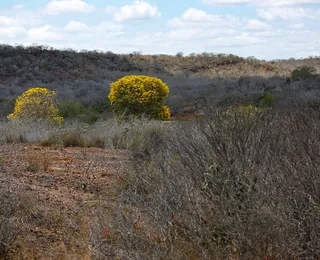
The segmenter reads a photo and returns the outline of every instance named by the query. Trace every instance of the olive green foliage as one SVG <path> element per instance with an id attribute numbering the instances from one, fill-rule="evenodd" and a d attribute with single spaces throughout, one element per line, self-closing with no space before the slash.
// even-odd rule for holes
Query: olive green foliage
<path id="1" fill-rule="evenodd" d="M 302 79 L 312 78 L 316 76 L 316 69 L 314 67 L 306 66 L 300 66 L 291 72 L 291 74 L 290 78 L 292 81 Z"/>
<path id="2" fill-rule="evenodd" d="M 164 100 L 169 94 L 169 89 L 167 85 L 158 78 L 146 76 L 126 76 L 109 85 L 111 88 L 109 96 L 110 102 L 114 109 L 114 112 L 119 116 L 127 116 L 132 115 L 136 117 L 141 117 L 143 114 L 152 119 L 169 120 L 170 118 L 170 111 L 168 107 L 163 105 Z"/>
<path id="3" fill-rule="evenodd" d="M 266 93 L 264 94 L 262 94 L 259 98 L 257 104 L 259 108 L 273 107 L 276 102 L 277 102 L 278 98 L 277 98 L 274 96 L 270 94 Z"/>
<path id="4" fill-rule="evenodd" d="M 102 110 L 103 106 L 99 103 L 93 105 L 95 106 L 85 107 L 85 105 L 80 102 L 69 100 L 65 100 L 60 102 L 59 101 L 58 107 L 59 111 L 58 114 L 64 118 L 67 119 L 75 119 L 81 122 L 92 124 L 98 120 L 101 116 L 101 115 L 104 111 Z"/>
<path id="5" fill-rule="evenodd" d="M 106 112 L 110 112 L 112 111 L 110 103 L 110 100 L 105 98 L 101 98 L 99 99 L 95 99 L 92 105 L 91 104 L 91 109 L 93 112 L 100 113 L 100 114 Z"/>
<path id="6" fill-rule="evenodd" d="M 82 103 L 69 100 L 65 100 L 67 101 L 63 101 L 59 102 L 58 108 L 59 110 L 59 115 L 65 118 L 73 118 L 78 116 L 83 113 L 84 113 L 85 108 L 83 104 Z"/>

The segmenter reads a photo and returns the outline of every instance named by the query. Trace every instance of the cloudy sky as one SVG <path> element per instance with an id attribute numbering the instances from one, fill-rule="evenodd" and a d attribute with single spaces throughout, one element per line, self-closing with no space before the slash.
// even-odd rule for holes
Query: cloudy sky
<path id="1" fill-rule="evenodd" d="M 139 51 L 145 54 L 158 54 L 162 53 L 173 54 L 181 51 L 185 54 L 206 52 L 219 53 L 229 53 L 246 57 L 253 56 L 267 60 L 281 58 L 297 58 L 320 54 L 320 0 L 0 0 L 0 43 L 29 45 L 34 43 L 45 44 L 58 48 L 67 48 L 111 51 L 115 53 L 127 53 Z"/>

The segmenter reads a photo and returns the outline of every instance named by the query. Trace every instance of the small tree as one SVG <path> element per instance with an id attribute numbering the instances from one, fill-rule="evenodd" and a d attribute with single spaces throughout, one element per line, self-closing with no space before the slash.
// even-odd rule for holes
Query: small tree
<path id="1" fill-rule="evenodd" d="M 63 117 L 58 115 L 58 109 L 55 102 L 56 92 L 49 90 L 45 88 L 31 88 L 23 93 L 22 95 L 17 98 L 15 104 L 14 108 L 14 112 L 9 115 L 8 118 L 15 119 L 24 119 L 42 121 L 48 121 L 52 123 L 60 125 L 63 121 Z"/>
<path id="2" fill-rule="evenodd" d="M 298 67 L 294 70 L 291 73 L 290 79 L 293 81 L 297 80 L 302 79 L 312 78 L 317 76 L 316 73 L 317 72 L 315 68 L 313 67 L 305 66 L 301 66 L 299 67 Z"/>
<path id="3" fill-rule="evenodd" d="M 158 78 L 146 76 L 126 76 L 109 85 L 111 88 L 109 96 L 110 101 L 116 115 L 122 115 L 126 116 L 131 115 L 138 117 L 145 113 L 150 119 L 170 120 L 170 111 L 168 107 L 163 105 L 163 102 L 169 93 L 169 89 L 167 85 Z"/>

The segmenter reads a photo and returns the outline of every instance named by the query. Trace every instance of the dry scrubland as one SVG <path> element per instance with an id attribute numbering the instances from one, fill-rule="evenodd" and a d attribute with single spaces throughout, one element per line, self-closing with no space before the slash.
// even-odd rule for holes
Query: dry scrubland
<path id="1" fill-rule="evenodd" d="M 28 47 L 0 45 L 0 113 L 3 117 L 0 125 L 0 259 L 247 259 L 318 259 L 320 255 L 320 101 L 320 79 L 316 74 L 320 66 L 319 58 L 267 62 L 250 58 L 246 59 L 232 55 L 212 54 L 167 56 L 163 55 L 151 56 L 135 53 L 128 55 L 117 55 L 112 53 L 60 51 L 43 46 Z M 110 83 L 124 76 L 141 74 L 159 77 L 170 86 L 170 94 L 165 103 L 174 114 L 174 120 L 163 122 L 143 119 L 114 120 L 107 100 Z M 61 127 L 27 120 L 9 121 L 4 117 L 13 111 L 14 99 L 28 88 L 44 87 L 57 92 L 60 103 L 59 111 L 66 121 Z M 299 66 L 315 67 L 315 72 L 305 71 L 294 71 Z"/>
<path id="2" fill-rule="evenodd" d="M 319 111 L 298 108 L 279 112 L 271 110 L 227 114 L 215 108 L 206 112 L 203 118 L 191 121 L 159 122 L 140 120 L 118 124 L 113 121 L 100 122 L 88 127 L 75 124 L 54 129 L 45 126 L 21 124 L 12 128 L 11 123 L 2 123 L 1 168 L 1 222 L 0 237 L 2 242 L 1 253 L 11 259 L 230 259 L 316 259 L 320 254 L 320 192 L 319 157 L 320 115 Z"/>

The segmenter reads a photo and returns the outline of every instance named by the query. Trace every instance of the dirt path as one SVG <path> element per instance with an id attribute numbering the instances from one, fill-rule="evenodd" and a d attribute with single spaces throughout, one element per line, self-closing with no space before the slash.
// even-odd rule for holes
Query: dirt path
<path id="1" fill-rule="evenodd" d="M 5 144 L 0 146 L 1 172 L 0 192 L 19 198 L 20 203 L 13 217 L 21 232 L 11 254 L 11 258 L 16 259 L 90 259 L 93 253 L 93 248 L 104 236 L 108 237 L 110 230 L 103 223 L 112 222 L 117 205 L 117 197 L 119 190 L 119 174 L 128 161 L 128 155 L 126 151 L 118 150 L 108 150 L 96 148 L 61 148 L 41 147 L 34 145 Z M 95 218 L 102 209 L 107 213 L 101 215 L 107 218 L 99 223 Z M 91 230 L 97 230 L 96 234 Z"/>

